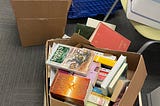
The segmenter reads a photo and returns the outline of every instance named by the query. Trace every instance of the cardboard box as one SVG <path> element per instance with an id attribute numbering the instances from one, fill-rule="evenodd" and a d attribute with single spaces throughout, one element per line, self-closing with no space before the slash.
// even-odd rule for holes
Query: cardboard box
<path id="1" fill-rule="evenodd" d="M 36 45 L 45 44 L 46 40 L 53 38 L 61 38 L 64 33 L 67 20 L 67 16 L 68 12 L 71 2 L 71 0 L 11 0 L 11 2 L 14 12 L 16 19 L 20 38 L 22 46 L 29 46 Z"/>
<path id="2" fill-rule="evenodd" d="M 54 18 L 62 17 L 60 18 L 67 16 L 68 12 L 71 2 L 71 0 L 11 0 L 11 2 L 15 15 L 16 18 L 53 18 L 56 17 Z"/>
<path id="3" fill-rule="evenodd" d="M 116 51 L 101 49 L 96 48 L 90 45 L 90 44 L 86 39 L 81 36 L 79 36 L 75 34 L 76 35 L 71 35 L 73 36 L 69 39 L 56 39 L 48 40 L 46 43 L 46 59 L 47 61 L 48 53 L 48 46 L 52 44 L 53 42 L 65 44 L 73 46 L 76 46 L 78 43 L 80 48 L 80 46 L 87 48 L 103 52 L 109 53 L 114 55 L 119 56 L 122 54 L 126 56 L 127 56 L 128 69 L 127 74 L 128 79 L 132 80 L 131 81 L 126 92 L 124 94 L 120 102 L 119 106 L 133 106 L 138 95 L 142 87 L 144 82 L 147 75 L 147 73 L 144 60 L 142 55 L 140 54 L 135 53 L 131 52 L 124 52 Z M 49 96 L 48 86 L 49 70 L 48 66 L 46 64 L 46 80 L 45 85 L 46 89 L 45 90 L 47 96 L 45 97 L 46 99 L 46 104 L 43 105 L 48 106 L 50 102 L 50 106 L 56 106 L 55 104 L 57 104 L 57 106 L 66 106 L 70 106 L 70 104 L 57 100 Z"/>
<path id="4" fill-rule="evenodd" d="M 48 19 L 48 18 L 39 19 L 31 18 L 33 19 L 23 18 L 19 18 L 18 20 L 17 18 L 17 23 L 19 34 L 19 36 L 21 40 L 21 44 L 24 46 L 30 46 L 34 45 L 45 44 L 46 40 L 53 38 L 61 38 L 64 33 L 66 22 L 66 18 L 52 18 Z"/>

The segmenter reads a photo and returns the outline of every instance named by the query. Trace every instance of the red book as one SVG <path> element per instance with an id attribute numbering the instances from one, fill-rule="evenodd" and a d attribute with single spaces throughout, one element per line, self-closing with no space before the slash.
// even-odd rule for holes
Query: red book
<path id="1" fill-rule="evenodd" d="M 124 51 L 128 51 L 127 50 L 130 44 L 130 40 L 129 40 L 117 32 L 109 28 L 109 27 L 102 23 L 99 23 L 99 24 L 93 33 L 89 40 L 93 46 L 97 47 L 98 48 L 104 48 L 112 50 Z"/>

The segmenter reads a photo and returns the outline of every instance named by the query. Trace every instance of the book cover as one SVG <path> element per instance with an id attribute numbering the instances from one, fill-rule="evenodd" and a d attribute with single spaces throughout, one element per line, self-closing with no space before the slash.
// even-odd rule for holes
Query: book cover
<path id="1" fill-rule="evenodd" d="M 115 65 L 116 61 L 116 60 L 111 59 L 106 56 L 99 55 L 95 55 L 94 57 L 94 61 L 97 62 L 98 62 L 107 66 L 112 67 Z"/>
<path id="2" fill-rule="evenodd" d="M 128 79 L 124 80 L 118 80 L 117 84 L 116 84 L 115 88 L 111 97 L 111 101 L 114 102 L 116 102 L 121 92 L 122 93 L 124 93 L 125 88 L 127 87 L 130 81 L 131 80 L 126 80 Z M 124 94 L 122 94 L 122 95 L 123 95 Z"/>
<path id="3" fill-rule="evenodd" d="M 110 101 L 110 97 L 106 96 L 93 92 L 92 91 L 88 98 L 88 100 L 89 102 L 97 104 L 99 106 L 109 106 Z"/>
<path id="4" fill-rule="evenodd" d="M 94 32 L 95 28 L 88 26 L 87 26 L 83 24 L 77 23 L 75 29 L 75 31 L 73 32 L 77 33 L 87 39 L 89 39 L 93 32 Z"/>
<path id="5" fill-rule="evenodd" d="M 102 90 L 104 95 L 107 95 L 108 93 L 108 87 L 113 78 L 116 74 L 124 62 L 126 62 L 126 56 L 121 55 L 118 59 L 117 61 L 110 71 L 107 76 L 103 81 L 101 85 Z"/>
<path id="6" fill-rule="evenodd" d="M 127 70 L 127 66 L 128 64 L 127 63 L 123 63 L 123 64 L 120 68 L 116 74 L 113 78 L 108 87 L 108 90 L 110 94 L 112 94 L 115 86 L 117 82 L 120 78 L 120 76 L 121 78 L 123 73 L 125 74 L 126 70 Z M 125 76 L 126 75 L 123 76 L 124 78 Z"/>
<path id="7" fill-rule="evenodd" d="M 103 81 L 107 76 L 110 71 L 110 69 L 104 68 L 101 67 L 98 75 L 98 81 Z"/>
<path id="8" fill-rule="evenodd" d="M 88 73 L 90 64 L 92 63 L 94 55 L 94 52 L 91 50 L 83 48 L 78 48 L 66 45 L 60 44 L 56 44 L 58 45 L 54 46 L 52 54 L 46 62 L 46 64 L 62 69 L 67 70 L 73 72 L 77 74 L 80 74 L 86 76 Z"/>
<path id="9" fill-rule="evenodd" d="M 92 62 L 89 68 L 89 73 L 88 71 L 87 78 L 89 78 L 90 79 L 93 86 L 94 86 L 97 80 L 99 71 L 101 64 L 100 63 Z"/>
<path id="10" fill-rule="evenodd" d="M 117 29 L 116 28 L 116 25 L 109 23 L 108 23 L 98 20 L 92 18 L 88 18 L 87 21 L 86 26 L 87 26 L 91 27 L 96 28 L 100 22 L 101 22 L 113 30 Z"/>
<path id="11" fill-rule="evenodd" d="M 99 24 L 91 36 L 89 40 L 93 46 L 97 47 L 98 48 L 103 48 L 112 50 L 127 51 L 128 48 L 130 44 L 130 40 L 129 40 L 123 36 L 119 33 L 115 31 L 114 31 L 104 24 L 103 23 L 99 23 Z"/>
<path id="12" fill-rule="evenodd" d="M 88 97 L 88 96 L 90 93 L 92 89 L 92 85 L 91 84 L 90 79 L 80 76 L 76 75 L 76 76 L 62 72 L 58 71 L 52 84 L 50 90 L 51 96 L 54 98 L 64 101 L 80 106 L 82 106 L 87 103 L 86 102 Z"/>

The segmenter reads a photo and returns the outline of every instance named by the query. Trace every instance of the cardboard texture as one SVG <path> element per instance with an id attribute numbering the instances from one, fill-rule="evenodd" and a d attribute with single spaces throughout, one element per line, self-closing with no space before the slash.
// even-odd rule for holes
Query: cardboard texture
<path id="1" fill-rule="evenodd" d="M 67 16 L 67 12 L 69 9 L 69 5 L 70 7 L 71 0 L 11 0 L 11 2 L 15 15 L 16 18 L 51 18 L 55 17 L 55 18 Z"/>
<path id="2" fill-rule="evenodd" d="M 68 12 L 71 2 L 71 0 L 11 0 L 12 7 L 16 18 L 19 34 L 22 46 L 31 46 L 36 45 L 45 44 L 46 40 L 53 38 L 61 38 L 64 33 L 67 20 L 67 16 Z"/>
<path id="3" fill-rule="evenodd" d="M 61 18 L 53 19 L 55 18 L 49 19 L 46 18 L 42 19 L 30 19 L 19 18 L 21 19 L 17 19 L 17 23 L 19 34 L 19 36 L 21 40 L 21 44 L 24 46 L 30 46 L 34 45 L 45 44 L 46 40 L 53 38 L 59 38 L 57 37 L 61 38 L 64 33 L 66 22 L 66 18 Z"/>
<path id="4" fill-rule="evenodd" d="M 125 52 L 115 51 L 103 49 L 99 49 L 94 47 L 90 45 L 88 41 L 81 36 L 75 35 L 71 35 L 73 36 L 69 39 L 56 39 L 48 40 L 46 43 L 46 47 L 45 51 L 46 55 L 46 59 L 47 61 L 48 53 L 48 46 L 52 44 L 53 42 L 65 44 L 73 46 L 77 46 L 75 45 L 79 44 L 79 46 L 91 49 L 103 52 L 110 53 L 117 56 L 120 56 L 121 54 L 127 56 L 128 69 L 129 69 L 127 73 L 128 73 L 128 79 L 131 79 L 131 81 L 128 87 L 128 89 L 124 94 L 120 102 L 119 106 L 133 106 L 138 95 L 138 94 L 142 87 L 144 82 L 147 75 L 147 73 L 144 61 L 143 56 L 139 54 L 131 52 Z M 54 99 L 51 97 L 46 96 L 46 104 L 43 105 L 45 106 L 49 106 L 49 102 L 50 104 L 50 106 L 55 106 L 55 104 L 58 104 L 60 106 L 71 106 L 67 103 L 65 103 L 61 101 Z M 46 66 L 46 81 L 45 83 L 46 87 L 45 92 L 46 90 L 46 95 L 50 95 L 48 93 L 48 73 L 49 71 L 47 65 Z"/>

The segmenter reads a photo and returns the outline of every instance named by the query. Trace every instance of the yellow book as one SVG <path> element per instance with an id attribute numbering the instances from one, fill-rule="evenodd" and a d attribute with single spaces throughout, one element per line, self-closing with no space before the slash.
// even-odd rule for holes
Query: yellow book
<path id="1" fill-rule="evenodd" d="M 117 60 L 113 60 L 103 56 L 97 55 L 94 56 L 94 61 L 97 62 L 101 63 L 102 64 L 112 67 L 115 65 L 116 61 Z"/>

